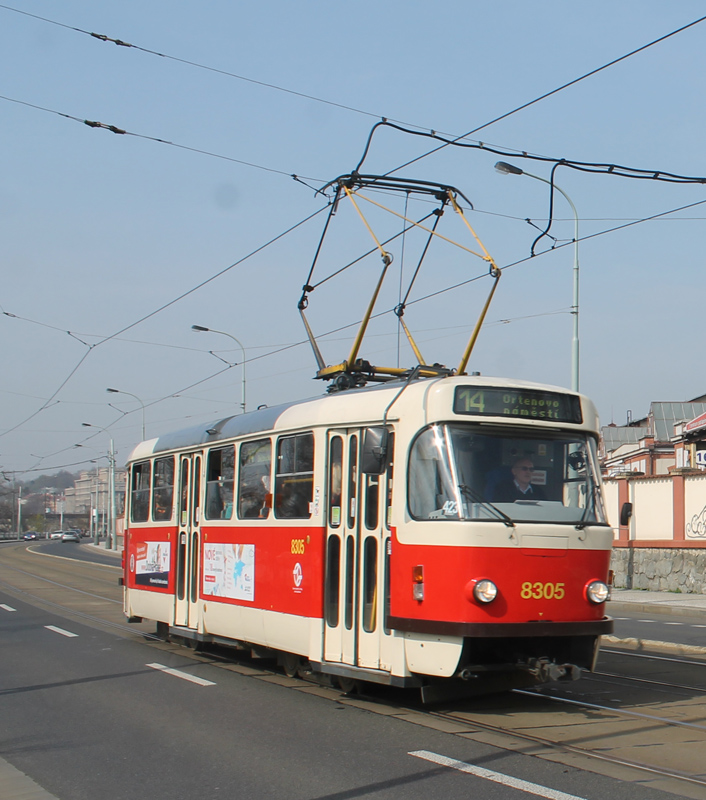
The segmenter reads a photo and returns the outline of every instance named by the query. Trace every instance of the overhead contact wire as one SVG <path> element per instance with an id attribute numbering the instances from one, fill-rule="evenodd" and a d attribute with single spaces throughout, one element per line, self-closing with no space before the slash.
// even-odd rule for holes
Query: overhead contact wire
<path id="1" fill-rule="evenodd" d="M 236 267 L 309 221 L 324 210 L 324 206 L 289 228 L 227 267 L 150 313 L 110 335 L 91 345 L 87 345 L 88 349 L 68 375 L 42 406 L 23 420 L 10 428 L 0 433 L 1 438 L 23 426 L 40 413 L 45 410 L 83 364 L 87 358 L 96 348 L 156 315 Z"/>
<path id="2" fill-rule="evenodd" d="M 151 55 L 224 76 L 233 78 L 267 88 L 362 115 L 380 119 L 383 115 L 378 114 L 287 88 L 274 84 L 240 75 L 223 69 L 217 68 L 129 43 L 123 40 L 92 32 L 35 14 L 2 4 L 0 4 L 0 8 L 10 11 L 85 35 L 106 43 L 112 43 L 118 46 L 139 51 Z M 413 123 L 395 120 L 411 127 L 424 128 Z"/>
<path id="3" fill-rule="evenodd" d="M 487 122 L 454 139 L 454 143 L 468 137 L 548 98 L 633 56 L 650 48 L 705 21 L 705 15 L 623 55 L 570 81 Z M 447 142 L 437 148 L 408 161 L 384 175 L 388 176 L 447 147 Z"/>

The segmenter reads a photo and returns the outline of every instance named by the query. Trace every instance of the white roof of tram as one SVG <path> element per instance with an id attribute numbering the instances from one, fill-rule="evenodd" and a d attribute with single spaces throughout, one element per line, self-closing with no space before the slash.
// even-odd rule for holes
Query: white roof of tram
<path id="1" fill-rule="evenodd" d="M 530 382 L 476 375 L 417 379 L 408 384 L 403 379 L 332 393 L 210 421 L 139 443 L 129 457 L 128 461 L 145 458 L 158 453 L 211 444 L 224 440 L 272 431 L 297 429 L 321 425 L 344 427 L 380 423 L 387 409 L 399 394 L 401 407 L 392 406 L 390 420 L 396 419 L 404 406 L 419 405 L 436 390 L 469 385 L 559 392 L 563 394 L 575 394 L 566 388 Z M 580 395 L 584 414 L 582 428 L 597 429 L 598 421 L 595 408 L 588 398 Z M 456 418 L 449 406 L 449 419 Z"/>

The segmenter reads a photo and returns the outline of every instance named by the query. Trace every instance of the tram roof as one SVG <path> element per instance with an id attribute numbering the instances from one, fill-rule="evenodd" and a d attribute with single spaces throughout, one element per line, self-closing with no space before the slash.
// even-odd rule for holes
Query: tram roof
<path id="1" fill-rule="evenodd" d="M 220 441 L 273 430 L 303 427 L 320 424 L 346 426 L 379 421 L 388 405 L 403 388 L 402 397 L 420 402 L 419 395 L 429 391 L 435 384 L 450 385 L 468 384 L 523 389 L 530 388 L 572 394 L 565 388 L 531 382 L 484 376 L 455 376 L 414 380 L 405 388 L 405 380 L 398 380 L 312 397 L 254 411 L 213 420 L 169 433 L 138 444 L 128 459 L 146 458 L 154 454 L 203 445 L 211 445 Z"/>

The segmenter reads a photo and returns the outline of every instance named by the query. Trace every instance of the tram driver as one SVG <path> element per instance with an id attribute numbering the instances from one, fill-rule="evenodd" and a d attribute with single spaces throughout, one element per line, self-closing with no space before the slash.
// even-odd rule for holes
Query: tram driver
<path id="1" fill-rule="evenodd" d="M 514 502 L 518 500 L 531 501 L 539 501 L 547 499 L 543 489 L 539 486 L 532 484 L 532 475 L 534 471 L 534 465 L 532 459 L 528 456 L 522 456 L 515 459 L 510 470 L 510 476 L 498 482 L 492 490 L 489 502 Z"/>

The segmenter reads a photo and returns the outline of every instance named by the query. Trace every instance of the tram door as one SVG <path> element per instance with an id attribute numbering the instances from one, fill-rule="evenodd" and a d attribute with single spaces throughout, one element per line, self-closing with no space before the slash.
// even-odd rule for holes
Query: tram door
<path id="1" fill-rule="evenodd" d="M 385 635 L 384 626 L 387 533 L 385 508 L 386 496 L 386 475 L 360 475 L 360 447 L 364 430 L 330 432 L 328 445 L 326 573 L 325 578 L 325 661 L 373 669 L 386 668 L 381 662 L 381 642 Z"/>
<path id="2" fill-rule="evenodd" d="M 201 453 L 181 457 L 179 467 L 179 477 L 177 502 L 178 526 L 175 608 L 175 626 L 196 628 L 198 624 L 198 609 L 200 566 L 200 533 L 201 511 L 200 504 L 201 490 Z"/>

